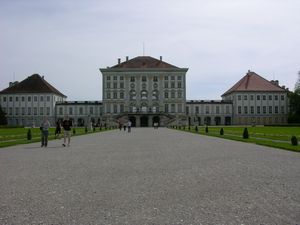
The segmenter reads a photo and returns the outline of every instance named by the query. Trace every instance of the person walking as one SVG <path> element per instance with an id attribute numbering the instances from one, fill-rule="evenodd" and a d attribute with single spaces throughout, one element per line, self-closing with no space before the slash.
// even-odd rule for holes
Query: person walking
<path id="1" fill-rule="evenodd" d="M 68 116 L 66 116 L 62 123 L 62 125 L 64 132 L 64 143 L 62 144 L 64 148 L 66 145 L 66 139 L 68 139 L 67 147 L 68 146 L 70 146 L 71 133 L 72 121 L 70 120 Z"/>
<path id="2" fill-rule="evenodd" d="M 128 120 L 127 126 L 128 132 L 131 132 L 131 126 L 132 124 L 130 120 Z"/>
<path id="3" fill-rule="evenodd" d="M 61 122 L 59 119 L 56 123 L 55 136 L 55 138 L 59 138 L 60 140 L 61 130 Z"/>
<path id="4" fill-rule="evenodd" d="M 48 137 L 49 133 L 50 123 L 46 117 L 42 120 L 44 121 L 42 122 L 40 127 L 41 133 L 41 147 L 47 147 L 48 141 Z"/>

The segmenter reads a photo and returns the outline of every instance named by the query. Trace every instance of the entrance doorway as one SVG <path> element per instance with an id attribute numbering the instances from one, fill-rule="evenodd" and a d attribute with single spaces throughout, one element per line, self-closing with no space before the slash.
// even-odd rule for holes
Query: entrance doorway
<path id="1" fill-rule="evenodd" d="M 142 116 L 140 119 L 140 123 L 141 127 L 148 127 L 148 116 Z"/>
<path id="2" fill-rule="evenodd" d="M 136 118 L 134 116 L 130 116 L 132 117 L 129 117 L 130 122 L 131 120 L 131 125 L 132 127 L 136 127 Z"/>

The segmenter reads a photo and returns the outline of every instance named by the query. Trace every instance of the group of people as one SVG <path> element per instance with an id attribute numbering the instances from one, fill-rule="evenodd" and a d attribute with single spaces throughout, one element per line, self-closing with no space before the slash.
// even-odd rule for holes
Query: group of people
<path id="1" fill-rule="evenodd" d="M 122 129 L 123 128 L 125 132 L 127 127 L 128 132 L 131 132 L 131 129 L 132 123 L 129 119 L 128 122 L 123 124 L 122 123 L 121 121 L 118 121 L 118 125 L 120 132 Z"/>
<path id="2" fill-rule="evenodd" d="M 62 145 L 63 147 L 70 146 L 71 134 L 72 121 L 70 120 L 68 116 L 66 116 L 63 121 L 60 121 L 60 120 L 56 122 L 55 136 L 56 138 L 60 138 L 61 132 L 63 128 L 64 141 Z M 40 126 L 41 134 L 41 147 L 47 147 L 48 142 L 48 138 L 49 134 L 50 123 L 47 118 L 48 117 L 44 117 L 44 119 Z"/>

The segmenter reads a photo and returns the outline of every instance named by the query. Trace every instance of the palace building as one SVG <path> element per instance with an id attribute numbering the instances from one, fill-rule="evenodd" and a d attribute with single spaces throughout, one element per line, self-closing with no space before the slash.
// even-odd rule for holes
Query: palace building
<path id="1" fill-rule="evenodd" d="M 158 59 L 148 56 L 139 56 L 132 59 L 127 58 L 123 63 L 120 58 L 115 66 L 100 69 L 102 76 L 102 101 L 67 101 L 67 97 L 46 81 L 44 77 L 37 74 L 28 77 L 19 83 L 18 82 L 10 83 L 9 87 L 0 92 L 0 104 L 2 109 L 6 114 L 9 125 L 38 126 L 46 115 L 51 124 L 67 115 L 73 120 L 76 126 L 86 126 L 103 124 L 110 125 L 115 125 L 117 121 L 125 122 L 129 120 L 137 127 L 149 127 L 158 122 L 159 126 L 178 125 L 247 125 L 282 124 L 287 122 L 288 108 L 288 91 L 284 86 L 280 87 L 278 81 L 269 81 L 254 72 L 250 71 L 239 81 L 223 94 L 221 100 L 187 100 L 186 93 L 186 75 L 189 68 L 180 68 L 163 61 L 162 56 Z"/>

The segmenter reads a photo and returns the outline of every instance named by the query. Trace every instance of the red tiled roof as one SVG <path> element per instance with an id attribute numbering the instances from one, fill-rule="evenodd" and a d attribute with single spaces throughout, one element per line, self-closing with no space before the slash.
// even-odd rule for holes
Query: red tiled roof
<path id="1" fill-rule="evenodd" d="M 179 68 L 175 66 L 167 63 L 161 60 L 159 60 L 149 56 L 139 56 L 132 59 L 121 63 L 113 66 L 110 68 Z"/>
<path id="2" fill-rule="evenodd" d="M 221 96 L 227 95 L 233 92 L 253 91 L 258 91 L 275 92 L 273 91 L 280 92 L 285 92 L 286 90 L 278 85 L 267 80 L 262 77 L 254 72 L 250 71 L 248 71 L 248 73 L 240 80 Z"/>
<path id="3" fill-rule="evenodd" d="M 19 83 L 17 83 L 1 91 L 0 94 L 6 94 L 25 93 L 53 93 L 63 97 L 67 97 L 59 91 L 50 84 L 42 77 L 38 74 L 33 74 Z"/>

